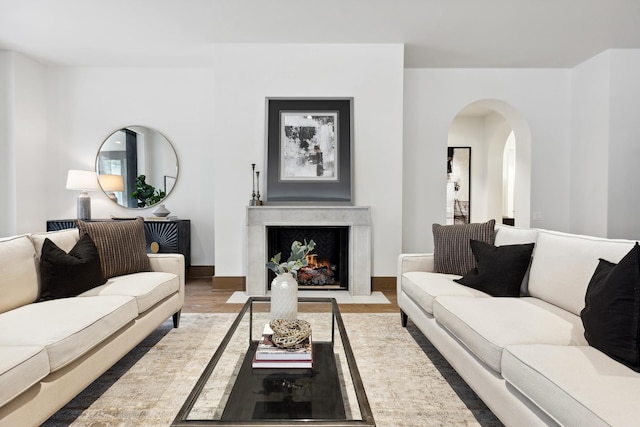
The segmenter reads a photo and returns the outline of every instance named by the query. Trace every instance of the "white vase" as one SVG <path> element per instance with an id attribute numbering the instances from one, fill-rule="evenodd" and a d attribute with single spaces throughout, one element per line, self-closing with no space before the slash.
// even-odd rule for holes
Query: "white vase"
<path id="1" fill-rule="evenodd" d="M 171 212 L 167 209 L 166 208 L 164 204 L 160 204 L 153 212 L 155 216 L 160 217 L 165 217 L 169 215 L 170 213 Z"/>
<path id="2" fill-rule="evenodd" d="M 298 283 L 291 273 L 284 273 L 276 276 L 271 283 L 271 320 L 278 319 L 297 320 L 298 296 Z"/>

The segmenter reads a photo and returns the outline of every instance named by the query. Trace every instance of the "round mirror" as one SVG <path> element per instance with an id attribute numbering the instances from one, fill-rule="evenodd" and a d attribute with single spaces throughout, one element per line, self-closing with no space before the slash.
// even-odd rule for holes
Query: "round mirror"
<path id="1" fill-rule="evenodd" d="M 96 170 L 101 188 L 113 201 L 124 207 L 131 208 L 147 208 L 161 202 L 169 195 L 175 184 L 178 174 L 178 164 L 176 152 L 167 138 L 155 129 L 142 126 L 128 126 L 112 133 L 102 144 L 96 159 Z"/>

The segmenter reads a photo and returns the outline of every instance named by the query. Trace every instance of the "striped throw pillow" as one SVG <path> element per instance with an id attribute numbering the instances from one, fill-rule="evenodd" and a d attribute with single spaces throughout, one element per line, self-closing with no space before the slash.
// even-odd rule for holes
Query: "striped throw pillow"
<path id="1" fill-rule="evenodd" d="M 470 240 L 476 240 L 493 245 L 495 241 L 495 219 L 484 223 L 461 224 L 455 225 L 445 225 L 433 224 L 432 228 L 434 239 L 434 267 L 436 272 L 441 273 L 454 274 L 462 276 L 472 269 L 476 267 L 476 262 L 471 249 Z"/>
<path id="2" fill-rule="evenodd" d="M 81 235 L 88 234 L 94 242 L 98 250 L 103 273 L 105 278 L 146 271 L 151 271 L 150 262 L 146 252 L 146 242 L 144 226 L 144 221 L 141 217 L 135 220 L 88 222 L 77 220 L 75 221 Z"/>

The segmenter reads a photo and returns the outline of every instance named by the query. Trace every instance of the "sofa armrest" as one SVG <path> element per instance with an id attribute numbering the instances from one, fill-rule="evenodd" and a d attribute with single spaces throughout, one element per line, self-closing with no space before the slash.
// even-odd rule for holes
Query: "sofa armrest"
<path id="1" fill-rule="evenodd" d="M 419 271 L 434 272 L 434 258 L 433 253 L 412 253 L 408 254 L 400 254 L 398 258 L 398 271 L 399 275 L 412 271 Z"/>
<path id="2" fill-rule="evenodd" d="M 173 273 L 179 276 L 181 292 L 184 293 L 184 288 L 186 277 L 184 256 L 182 254 L 164 253 L 147 254 L 149 255 L 152 271 L 156 271 Z"/>
<path id="3" fill-rule="evenodd" d="M 397 295 L 399 296 L 401 292 L 401 285 L 402 275 L 407 272 L 414 271 L 419 271 L 434 272 L 434 260 L 433 253 L 408 253 L 398 255 L 397 278 Z"/>

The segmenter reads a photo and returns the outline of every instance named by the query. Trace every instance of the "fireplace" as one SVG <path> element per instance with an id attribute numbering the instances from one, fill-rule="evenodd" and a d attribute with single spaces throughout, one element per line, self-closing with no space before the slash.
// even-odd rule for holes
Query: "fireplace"
<path id="1" fill-rule="evenodd" d="M 267 295 L 271 281 L 268 277 L 270 270 L 266 268 L 266 261 L 279 251 L 272 252 L 267 243 L 268 233 L 267 229 L 273 227 L 310 227 L 317 228 L 330 227 L 345 228 L 347 237 L 346 248 L 346 271 L 341 274 L 341 282 L 352 296 L 371 296 L 371 227 L 370 208 L 363 206 L 272 206 L 265 206 L 247 206 L 247 217 L 246 293 L 251 296 Z M 281 251 L 283 257 L 289 258 L 291 241 Z M 302 241 L 309 236 L 302 235 L 297 239 Z"/>
<path id="2" fill-rule="evenodd" d="M 282 253 L 282 261 L 286 260 L 290 253 L 292 243 L 297 240 L 301 242 L 313 240 L 316 244 L 315 249 L 307 256 L 308 266 L 301 268 L 297 275 L 299 290 L 311 289 L 316 290 L 348 290 L 349 243 L 349 226 L 267 226 L 267 251 L 269 258 L 275 254 Z M 271 270 L 266 283 L 270 284 L 275 275 Z"/>

